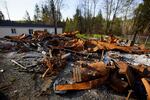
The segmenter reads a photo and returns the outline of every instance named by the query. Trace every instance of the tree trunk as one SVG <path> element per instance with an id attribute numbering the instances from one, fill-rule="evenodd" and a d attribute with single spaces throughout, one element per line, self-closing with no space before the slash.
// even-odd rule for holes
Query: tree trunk
<path id="1" fill-rule="evenodd" d="M 51 7 L 53 19 L 54 24 L 55 28 L 55 34 L 57 34 L 57 13 L 56 15 L 57 11 L 56 13 L 56 8 L 54 4 L 54 2 L 55 1 L 51 0 Z"/>
<path id="2" fill-rule="evenodd" d="M 149 38 L 149 35 L 146 39 L 144 44 L 146 45 Z"/>
<path id="3" fill-rule="evenodd" d="M 55 27 L 55 34 L 57 34 L 57 24 L 56 17 L 54 17 L 54 21 Z"/>
<path id="4" fill-rule="evenodd" d="M 136 31 L 134 34 L 133 38 L 131 42 L 130 46 L 133 46 L 135 42 L 136 38 L 138 32 Z"/>

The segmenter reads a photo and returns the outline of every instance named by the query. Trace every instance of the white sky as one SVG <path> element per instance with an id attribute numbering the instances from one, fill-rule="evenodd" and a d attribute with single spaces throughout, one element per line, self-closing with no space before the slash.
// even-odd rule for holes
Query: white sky
<path id="1" fill-rule="evenodd" d="M 12 20 L 22 20 L 24 18 L 26 10 L 29 12 L 31 18 L 33 18 L 35 6 L 36 3 L 40 5 L 45 2 L 43 1 L 45 0 L 0 0 L 0 9 L 3 13 L 5 17 L 5 19 L 8 19 L 7 10 L 6 11 L 6 6 L 5 6 L 7 2 L 7 6 L 9 13 L 11 21 Z M 64 4 L 64 5 L 61 10 L 63 18 L 65 19 L 67 17 L 72 17 L 72 16 L 75 12 L 75 7 L 76 9 L 75 5 L 77 5 L 74 3 L 77 3 L 73 1 L 75 0 L 63 0 L 65 1 Z M 65 2 L 68 1 L 67 3 Z"/>
<path id="2" fill-rule="evenodd" d="M 11 21 L 12 20 L 22 20 L 25 15 L 26 9 L 29 13 L 31 18 L 33 18 L 35 6 L 36 3 L 40 5 L 45 1 L 47 0 L 0 0 L 0 9 L 3 13 L 5 17 L 5 19 L 8 19 L 8 17 L 5 5 L 6 5 L 7 2 L 7 6 L 9 13 Z M 69 17 L 73 18 L 71 17 L 75 14 L 75 10 L 77 6 L 78 5 L 80 0 L 64 0 L 64 5 L 61 9 L 62 15 L 64 20 L 65 19 L 67 18 L 65 17 Z M 96 5 L 99 6 L 96 8 L 100 9 L 98 8 L 102 9 L 101 6 L 102 8 L 102 4 L 100 2 L 101 1 L 103 0 L 99 0 L 99 2 L 100 3 Z M 142 0 L 138 0 L 140 1 Z"/>

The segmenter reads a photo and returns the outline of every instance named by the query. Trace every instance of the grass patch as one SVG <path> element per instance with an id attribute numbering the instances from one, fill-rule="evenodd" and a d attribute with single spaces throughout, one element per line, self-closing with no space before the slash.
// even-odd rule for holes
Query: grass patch
<path id="1" fill-rule="evenodd" d="M 150 41 L 148 42 L 147 43 L 145 47 L 150 49 Z"/>
<path id="2" fill-rule="evenodd" d="M 87 39 L 89 38 L 89 35 L 85 34 L 77 34 L 76 36 L 78 37 L 76 38 Z"/>
<path id="3" fill-rule="evenodd" d="M 99 38 L 103 37 L 103 35 L 97 34 L 92 34 L 92 37 L 95 38 Z"/>
<path id="4" fill-rule="evenodd" d="M 76 36 L 79 38 L 83 39 L 96 38 L 98 39 L 99 38 L 103 37 L 105 35 L 97 34 L 77 34 Z"/>

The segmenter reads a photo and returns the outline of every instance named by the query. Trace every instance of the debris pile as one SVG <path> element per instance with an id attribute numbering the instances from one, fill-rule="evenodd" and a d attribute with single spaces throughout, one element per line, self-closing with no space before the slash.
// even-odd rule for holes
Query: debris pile
<path id="1" fill-rule="evenodd" d="M 130 96 L 138 98 L 144 98 L 150 99 L 150 50 L 143 47 L 145 46 L 130 46 L 129 41 L 120 39 L 113 36 L 109 36 L 108 38 L 94 39 L 83 39 L 76 37 L 77 32 L 59 34 L 57 35 L 53 35 L 46 32 L 40 31 L 35 31 L 31 36 L 23 34 L 16 36 L 7 36 L 2 40 L 0 42 L 0 50 L 4 52 L 13 51 L 24 52 L 28 52 L 35 51 L 41 53 L 43 57 L 42 61 L 36 63 L 35 65 L 38 65 L 43 68 L 41 78 L 44 79 L 49 77 L 53 77 L 45 81 L 42 91 L 42 93 L 49 89 L 53 89 L 55 93 L 59 93 L 61 94 L 71 90 L 85 90 L 95 88 L 97 88 L 102 85 L 105 85 L 117 92 L 127 94 L 127 100 Z M 22 69 L 27 72 L 35 72 L 28 66 L 24 66 L 16 61 L 12 59 L 11 61 L 17 65 Z"/>

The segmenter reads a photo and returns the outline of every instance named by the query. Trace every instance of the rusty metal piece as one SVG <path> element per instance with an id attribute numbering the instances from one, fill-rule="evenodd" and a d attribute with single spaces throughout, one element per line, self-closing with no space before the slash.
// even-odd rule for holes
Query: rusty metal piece
<path id="1" fill-rule="evenodd" d="M 123 92 L 127 89 L 128 85 L 129 84 L 125 81 L 123 81 L 117 77 L 117 73 L 115 73 L 111 76 L 110 80 L 110 84 L 109 84 L 115 91 L 119 92 Z"/>
<path id="2" fill-rule="evenodd" d="M 137 72 L 142 73 L 143 73 L 146 68 L 144 65 L 139 65 L 137 66 L 132 66 L 132 68 L 134 68 Z"/>
<path id="3" fill-rule="evenodd" d="M 139 48 L 142 50 L 146 49 L 145 48 L 145 46 L 146 45 L 143 44 L 139 45 Z"/>
<path id="4" fill-rule="evenodd" d="M 44 81 L 44 82 L 41 87 L 42 88 L 41 91 L 44 92 L 49 88 L 53 81 L 49 78 L 46 78 Z"/>
<path id="5" fill-rule="evenodd" d="M 136 50 L 134 46 L 119 46 L 115 43 L 109 43 L 96 40 L 88 40 L 90 41 L 85 41 L 85 43 L 88 47 L 93 48 L 98 47 L 99 50 L 117 50 L 129 53 L 139 53 L 137 54 L 144 53 L 149 53 L 150 51 L 149 49 L 147 49 L 141 48 L 143 49 L 136 47 Z M 92 48 L 91 50 L 93 50 Z"/>
<path id="6" fill-rule="evenodd" d="M 86 45 L 89 45 L 89 47 L 92 46 L 98 47 L 100 51 L 101 50 L 119 50 L 124 52 L 128 52 L 131 53 L 132 52 L 131 47 L 125 46 L 118 46 L 117 44 L 104 42 L 99 41 L 95 40 L 89 40 L 91 41 L 86 41 Z"/>
<path id="7" fill-rule="evenodd" d="M 131 72 L 131 69 L 128 65 L 128 64 L 122 61 L 117 61 L 119 62 L 116 62 L 118 68 L 119 66 L 119 72 L 120 74 L 124 74 L 126 77 L 130 86 L 133 86 L 134 82 L 134 76 Z"/>
<path id="8" fill-rule="evenodd" d="M 122 74 L 126 74 L 127 72 L 128 64 L 122 61 L 118 61 L 117 63 L 116 61 L 117 66 L 119 69 L 119 73 Z"/>
<path id="9" fill-rule="evenodd" d="M 101 85 L 104 84 L 105 80 L 106 82 L 107 77 L 106 76 L 98 79 L 97 79 L 85 82 L 80 83 L 70 84 L 58 85 L 55 87 L 56 91 L 60 91 L 73 90 L 85 90 L 89 89 L 96 88 Z"/>
<path id="10" fill-rule="evenodd" d="M 150 85 L 146 79 L 144 78 L 141 79 L 143 84 L 144 84 L 145 89 L 147 93 L 147 100 L 150 100 Z"/>
<path id="11" fill-rule="evenodd" d="M 51 62 L 51 59 L 50 58 L 46 56 L 44 60 L 43 61 L 43 62 L 49 69 L 51 72 L 53 70 L 53 66 Z"/>
<path id="12" fill-rule="evenodd" d="M 109 35 L 108 42 L 109 43 L 116 43 L 119 39 L 112 35 L 110 37 Z"/>
<path id="13" fill-rule="evenodd" d="M 133 70 L 143 77 L 150 77 L 150 67 L 146 66 L 142 64 L 135 66 L 132 65 Z"/>
<path id="14" fill-rule="evenodd" d="M 11 36 L 6 36 L 4 37 L 15 41 L 20 41 L 27 38 L 27 35 L 25 34 L 19 34 L 21 35 Z"/>
<path id="15" fill-rule="evenodd" d="M 66 32 L 60 35 L 61 36 L 71 37 L 75 37 L 78 32 L 79 34 L 79 31 L 75 31 L 73 32 Z"/>
<path id="16" fill-rule="evenodd" d="M 109 70 L 107 69 L 105 63 L 101 61 L 99 62 L 97 62 L 89 64 L 90 67 L 88 68 L 92 68 L 99 72 L 101 75 L 102 76 L 103 76 L 107 75 Z"/>
<path id="17" fill-rule="evenodd" d="M 53 71 L 53 64 L 51 63 L 51 59 L 47 56 L 45 56 L 43 62 L 48 68 L 47 69 L 44 73 L 43 72 L 42 78 L 44 78 L 48 72 L 48 71 L 51 72 Z"/>
<path id="18" fill-rule="evenodd" d="M 38 30 L 36 31 L 34 31 L 32 35 L 33 38 L 31 39 L 41 41 L 45 38 L 51 35 L 47 32 Z"/>
<path id="19" fill-rule="evenodd" d="M 86 41 L 85 42 L 85 49 L 86 47 L 88 51 L 91 52 L 95 52 L 100 49 L 104 49 L 104 48 L 99 46 L 98 48 L 97 41 L 93 40 L 88 40 Z"/>
<path id="20" fill-rule="evenodd" d="M 65 44 L 65 47 L 68 48 L 72 49 L 76 51 L 80 51 L 84 50 L 84 41 L 80 39 L 74 39 L 70 41 Z"/>
<path id="21" fill-rule="evenodd" d="M 111 43 L 101 42 L 99 40 L 98 44 L 101 45 L 107 49 L 105 50 L 119 50 L 125 52 L 131 53 L 132 52 L 130 47 L 124 46 L 119 46 L 115 44 Z"/>
<path id="22" fill-rule="evenodd" d="M 73 68 L 73 78 L 75 81 L 76 82 L 86 81 L 86 82 L 71 84 L 57 85 L 56 87 L 56 91 L 74 90 L 82 90 L 94 88 L 104 83 L 104 82 L 108 77 L 109 74 L 107 68 L 106 70 L 106 65 L 102 62 L 94 62 L 96 63 L 88 64 L 88 66 L 84 67 L 79 67 Z M 96 79 L 90 80 L 89 76 L 90 77 L 92 76 Z M 89 73 L 89 71 L 92 71 L 92 73 Z M 93 73 L 96 72 L 95 74 Z"/>
<path id="23" fill-rule="evenodd" d="M 85 43 L 86 46 L 91 48 L 95 48 L 95 47 L 101 50 L 104 50 L 106 48 L 104 46 L 99 44 L 98 41 L 94 40 L 87 40 Z"/>
<path id="24" fill-rule="evenodd" d="M 81 82 L 82 81 L 81 76 L 80 68 L 79 67 L 75 67 L 74 69 L 73 67 L 73 80 L 76 82 Z"/>
<path id="25" fill-rule="evenodd" d="M 140 65 L 134 66 L 131 67 L 134 69 L 139 73 L 144 74 L 144 72 L 147 72 L 145 71 L 150 72 L 150 68 L 145 66 L 146 65 L 141 64 Z"/>
<path id="26" fill-rule="evenodd" d="M 103 63 L 105 62 L 100 61 L 102 62 L 97 62 L 89 64 L 84 64 L 84 67 L 82 63 L 82 66 L 80 67 L 81 77 L 82 82 L 83 81 L 87 81 L 99 78 L 106 76 L 110 75 L 109 74 L 109 69 L 105 67 L 107 66 Z"/>
<path id="27" fill-rule="evenodd" d="M 133 90 L 129 90 L 128 95 L 126 98 L 126 100 L 129 100 L 130 97 L 132 92 L 133 92 Z"/>

